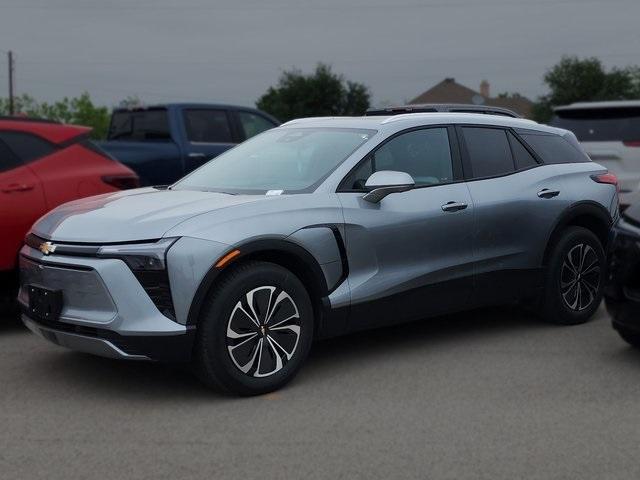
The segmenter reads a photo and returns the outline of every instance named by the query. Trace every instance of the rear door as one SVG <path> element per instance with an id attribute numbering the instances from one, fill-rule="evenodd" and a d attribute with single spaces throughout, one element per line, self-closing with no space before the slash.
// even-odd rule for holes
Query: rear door
<path id="1" fill-rule="evenodd" d="M 23 243 L 24 237 L 34 222 L 47 211 L 41 184 L 37 177 L 27 165 L 23 164 L 15 153 L 2 140 L 2 135 L 6 132 L 0 132 L 0 225 L 2 225 L 0 237 L 0 270 L 9 270 L 15 268 L 18 251 Z"/>
<path id="2" fill-rule="evenodd" d="M 570 203 L 558 165 L 542 165 L 534 153 L 515 132 L 505 128 L 469 125 L 456 127 L 461 143 L 465 175 L 475 210 L 473 229 L 475 284 L 474 304 L 489 304 L 521 298 L 523 292 L 528 292 L 540 285 L 541 274 L 541 263 L 549 233 L 562 212 Z"/>
<path id="3" fill-rule="evenodd" d="M 205 108 L 184 108 L 183 115 L 185 138 L 185 174 L 192 171 L 233 146 L 238 142 L 238 135 L 233 126 L 229 111 L 225 109 Z"/>
<path id="4" fill-rule="evenodd" d="M 453 127 L 442 126 L 409 130 L 396 135 L 377 148 L 343 180 L 338 195 L 343 207 L 345 226 L 345 240 L 349 265 L 349 284 L 351 291 L 351 329 L 358 329 L 408 320 L 464 308 L 469 299 L 473 283 L 472 246 L 473 207 L 467 186 L 462 180 L 462 171 Z M 412 175 L 417 187 L 409 191 L 389 195 L 376 204 L 363 200 L 364 184 L 371 173 L 381 170 L 402 171 Z"/>

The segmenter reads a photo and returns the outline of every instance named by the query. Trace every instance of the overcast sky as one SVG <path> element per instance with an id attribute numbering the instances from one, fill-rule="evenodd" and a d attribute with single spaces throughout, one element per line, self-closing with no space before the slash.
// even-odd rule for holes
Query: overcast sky
<path id="1" fill-rule="evenodd" d="M 600 57 L 607 66 L 640 64 L 640 0 L 180 0 L 0 0 L 0 51 L 14 50 L 16 58 L 17 93 L 29 93 L 41 100 L 53 100 L 87 90 L 97 102 L 112 105 L 128 95 L 137 95 L 147 103 L 171 101 L 214 101 L 251 105 L 276 80 L 283 69 L 294 67 L 310 72 L 318 61 L 330 63 L 336 71 L 370 86 L 374 103 L 407 101 L 446 77 L 455 77 L 459 82 L 476 89 L 483 78 L 490 80 L 492 94 L 512 90 L 533 98 L 545 92 L 541 75 L 564 54 Z M 7 95 L 6 61 L 0 63 L 0 95 Z"/>

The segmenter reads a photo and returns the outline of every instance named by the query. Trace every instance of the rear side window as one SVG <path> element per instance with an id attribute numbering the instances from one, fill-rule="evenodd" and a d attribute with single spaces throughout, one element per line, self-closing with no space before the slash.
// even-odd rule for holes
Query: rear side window
<path id="1" fill-rule="evenodd" d="M 596 108 L 565 110 L 558 110 L 550 123 L 555 126 L 572 131 L 581 142 L 598 141 L 640 141 L 640 107 L 621 107 L 619 108 Z"/>
<path id="2" fill-rule="evenodd" d="M 471 164 L 472 174 L 473 178 L 479 178 L 495 176 L 511 173 L 514 171 L 514 164 L 506 131 L 502 129 L 475 127 L 462 127 L 463 136 Z"/>
<path id="3" fill-rule="evenodd" d="M 187 133 L 187 137 L 190 142 L 215 143 L 232 143 L 232 136 L 227 114 L 225 110 L 203 109 L 190 109 L 185 111 L 185 122 Z"/>
<path id="4" fill-rule="evenodd" d="M 21 132 L 12 132 L 6 131 L 0 133 L 0 141 L 4 142 L 15 155 L 24 163 L 26 163 L 51 154 L 55 152 L 57 148 L 55 145 L 35 135 Z"/>
<path id="5" fill-rule="evenodd" d="M 511 146 L 512 151 L 516 170 L 520 170 L 530 168 L 538 165 L 536 160 L 526 148 L 512 133 L 508 133 L 509 142 Z"/>
<path id="6" fill-rule="evenodd" d="M 521 137 L 538 155 L 545 163 L 549 164 L 589 162 L 588 156 L 567 140 L 561 136 L 550 134 L 551 135 L 542 134 L 522 133 Z"/>
<path id="7" fill-rule="evenodd" d="M 260 115 L 249 112 L 241 111 L 237 113 L 246 139 L 250 138 L 262 132 L 275 127 L 274 123 Z"/>
<path id="8" fill-rule="evenodd" d="M 21 163 L 14 153 L 0 140 L 0 172 L 10 170 L 17 167 L 21 165 Z"/>
<path id="9" fill-rule="evenodd" d="M 118 111 L 113 113 L 108 138 L 110 140 L 141 141 L 167 141 L 171 139 L 167 111 L 164 109 L 152 109 L 148 110 Z"/>

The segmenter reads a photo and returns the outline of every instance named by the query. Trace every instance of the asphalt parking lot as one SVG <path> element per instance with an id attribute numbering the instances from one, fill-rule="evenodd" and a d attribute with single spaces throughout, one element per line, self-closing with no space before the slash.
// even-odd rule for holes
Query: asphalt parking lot
<path id="1" fill-rule="evenodd" d="M 111 361 L 61 349 L 32 336 L 14 320 L 4 320 L 0 329 L 0 479 L 71 478 L 129 479 L 244 478 L 339 478 L 501 479 L 530 478 L 631 479 L 640 475 L 640 354 L 625 345 L 613 332 L 603 308 L 592 323 L 575 327 L 548 326 L 513 310 L 489 310 L 369 332 L 318 343 L 302 373 L 286 389 L 266 396 L 244 399 L 227 398 L 208 391 L 182 369 L 160 365 Z"/>

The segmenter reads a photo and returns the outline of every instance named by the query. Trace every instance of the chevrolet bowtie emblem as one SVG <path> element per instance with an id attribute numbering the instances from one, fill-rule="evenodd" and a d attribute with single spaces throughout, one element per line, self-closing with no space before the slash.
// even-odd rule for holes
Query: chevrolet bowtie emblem
<path id="1" fill-rule="evenodd" d="M 48 255 L 55 252 L 56 249 L 56 245 L 54 245 L 50 242 L 44 242 L 40 244 L 38 248 L 43 254 Z"/>

